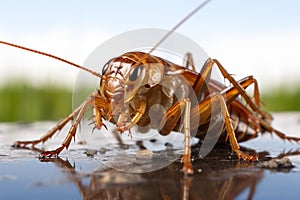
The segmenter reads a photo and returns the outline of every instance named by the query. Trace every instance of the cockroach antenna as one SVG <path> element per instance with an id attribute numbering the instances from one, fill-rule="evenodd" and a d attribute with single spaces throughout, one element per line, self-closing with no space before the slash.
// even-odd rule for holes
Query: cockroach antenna
<path id="1" fill-rule="evenodd" d="M 40 51 L 33 49 L 25 47 L 11 43 L 3 41 L 0 41 L 0 43 L 6 45 L 14 47 L 28 51 L 38 54 L 39 54 L 55 59 L 68 64 L 76 67 L 83 70 L 88 72 L 98 77 L 102 78 L 102 75 L 94 71 L 79 65 L 69 61 L 57 56 Z"/>
<path id="2" fill-rule="evenodd" d="M 189 13 L 189 14 L 180 21 L 169 31 L 168 31 L 166 35 L 159 40 L 148 53 L 143 56 L 139 61 L 135 63 L 136 66 L 140 65 L 142 60 L 145 59 L 150 56 L 151 53 L 162 43 L 174 32 L 183 24 L 196 13 L 211 1 L 213 0 L 206 0 Z"/>
<path id="3" fill-rule="evenodd" d="M 184 23 L 196 13 L 211 1 L 213 0 L 206 0 L 197 7 L 192 11 L 184 18 L 171 29 L 165 36 L 160 39 L 158 43 L 147 53 L 150 54 L 162 43 L 175 31 Z"/>

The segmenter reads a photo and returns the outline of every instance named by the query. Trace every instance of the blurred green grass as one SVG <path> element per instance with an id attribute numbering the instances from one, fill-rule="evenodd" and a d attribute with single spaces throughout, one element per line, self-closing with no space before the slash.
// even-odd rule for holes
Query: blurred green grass
<path id="1" fill-rule="evenodd" d="M 33 87 L 28 84 L 20 82 L 20 83 L 7 84 L 7 85 L 0 87 L 0 122 L 27 122 L 49 120 L 58 120 L 67 116 L 72 110 L 72 90 L 63 87 L 50 85 L 44 85 L 37 87 Z M 271 91 L 262 93 L 262 97 L 261 98 L 267 110 L 272 112 L 293 111 L 300 111 L 300 87 L 294 90 L 288 91 L 284 87 L 280 87 Z"/>
<path id="2" fill-rule="evenodd" d="M 262 98 L 261 98 L 264 104 L 265 104 L 266 110 L 273 112 L 277 112 L 300 111 L 300 88 L 299 86 L 292 89 L 289 89 L 292 87 L 288 86 L 281 86 L 277 88 L 264 93 L 262 93 Z"/>
<path id="3" fill-rule="evenodd" d="M 0 121 L 5 122 L 19 121 L 20 122 L 27 122 L 49 120 L 54 120 L 61 119 L 65 117 L 71 112 L 72 108 L 72 91 L 68 90 L 68 89 L 56 86 L 47 86 L 45 85 L 37 87 L 32 87 L 25 83 L 16 83 L 14 84 L 8 84 L 0 88 Z"/>

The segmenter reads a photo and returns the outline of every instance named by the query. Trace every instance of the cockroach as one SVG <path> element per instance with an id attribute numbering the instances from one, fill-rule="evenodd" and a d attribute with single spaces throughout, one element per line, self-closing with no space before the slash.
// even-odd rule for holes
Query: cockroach
<path id="1" fill-rule="evenodd" d="M 40 139 L 29 141 L 18 141 L 14 143 L 14 147 L 23 147 L 45 142 L 65 126 L 68 122 L 73 121 L 70 129 L 65 139 L 57 149 L 42 152 L 39 157 L 47 157 L 58 156 L 63 149 L 68 148 L 72 139 L 76 133 L 80 122 L 88 105 L 92 105 L 93 111 L 94 129 L 100 129 L 106 126 L 104 121 L 112 122 L 120 133 L 130 130 L 134 125 L 145 126 L 149 123 L 149 110 L 153 105 L 158 103 L 163 106 L 166 111 L 157 127 L 161 135 L 168 135 L 172 130 L 182 131 L 184 135 L 184 150 L 182 158 L 184 174 L 193 174 L 193 168 L 191 162 L 191 147 L 190 143 L 191 131 L 197 130 L 195 137 L 202 139 L 206 136 L 212 115 L 212 107 L 216 106 L 224 123 L 220 131 L 218 142 L 229 142 L 233 152 L 241 159 L 248 161 L 257 161 L 257 156 L 244 153 L 240 150 L 238 142 L 249 140 L 258 136 L 260 132 L 267 131 L 287 140 L 300 141 L 300 138 L 287 136 L 271 126 L 272 116 L 261 108 L 259 91 L 257 81 L 252 75 L 237 81 L 228 73 L 218 60 L 209 58 L 204 65 L 199 73 L 195 71 L 191 55 L 187 54 L 188 65 L 182 66 L 173 63 L 165 59 L 151 54 L 158 46 L 184 22 L 210 1 L 205 1 L 180 22 L 147 53 L 141 52 L 128 52 L 107 62 L 104 66 L 101 74 L 53 55 L 10 43 L 2 41 L 0 43 L 47 56 L 69 64 L 86 71 L 100 78 L 99 88 L 88 97 L 82 104 Z M 211 78 L 211 73 L 213 66 L 217 66 L 223 77 L 229 81 L 232 86 L 228 86 Z M 188 84 L 194 91 L 181 91 L 187 94 L 179 99 L 175 95 L 174 90 L 182 84 Z M 254 86 L 253 96 L 248 95 L 245 90 L 250 85 Z M 189 93 L 195 92 L 198 102 L 191 101 Z M 178 125 L 180 116 L 184 117 L 182 125 Z M 195 115 L 202 116 L 195 121 Z M 185 78 L 179 80 L 179 76 Z"/>

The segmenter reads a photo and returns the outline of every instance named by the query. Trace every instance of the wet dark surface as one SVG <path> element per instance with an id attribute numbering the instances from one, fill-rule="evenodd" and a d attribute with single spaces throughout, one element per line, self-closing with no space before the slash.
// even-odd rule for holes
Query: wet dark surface
<path id="1" fill-rule="evenodd" d="M 29 124 L 0 124 L 0 199 L 123 199 L 284 199 L 300 199 L 299 187 L 300 183 L 300 156 L 291 154 L 298 154 L 297 150 L 300 148 L 300 144 L 286 142 L 282 141 L 275 136 L 271 137 L 268 133 L 256 139 L 241 144 L 245 152 L 257 154 L 261 161 L 268 160 L 272 157 L 281 157 L 284 152 L 291 155 L 285 156 L 290 159 L 295 167 L 290 169 L 265 169 L 257 167 L 257 163 L 250 163 L 239 161 L 235 155 L 230 152 L 228 146 L 220 145 L 203 159 L 194 159 L 193 164 L 195 175 L 185 178 L 181 170 L 182 166 L 178 159 L 165 167 L 161 169 L 144 173 L 128 173 L 111 168 L 104 164 L 99 157 L 106 154 L 105 149 L 109 149 L 108 145 L 99 143 L 99 150 L 87 152 L 89 145 L 81 145 L 79 140 L 72 144 L 69 151 L 63 151 L 59 159 L 38 160 L 39 152 L 26 149 L 15 149 L 10 146 L 16 140 L 38 138 L 56 123 L 48 122 Z M 300 113 L 274 114 L 274 123 L 275 127 L 293 136 L 300 136 Z M 62 138 L 62 133 L 44 146 L 51 148 L 58 145 Z M 142 162 L 134 165 L 143 168 L 147 163 Z M 97 155 L 93 156 L 96 151 Z"/>

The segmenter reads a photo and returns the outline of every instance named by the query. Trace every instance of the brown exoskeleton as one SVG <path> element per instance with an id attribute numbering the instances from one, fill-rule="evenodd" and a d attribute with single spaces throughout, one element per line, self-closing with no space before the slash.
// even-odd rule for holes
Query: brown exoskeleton
<path id="1" fill-rule="evenodd" d="M 68 148 L 72 139 L 75 135 L 79 124 L 88 105 L 93 106 L 95 129 L 101 129 L 105 125 L 102 121 L 109 121 L 115 124 L 120 133 L 130 130 L 134 125 L 145 126 L 149 123 L 149 109 L 155 104 L 160 104 L 166 111 L 157 127 L 162 135 L 167 135 L 173 130 L 178 130 L 184 132 L 184 152 L 182 158 L 184 163 L 183 170 L 185 174 L 193 174 L 193 169 L 191 163 L 190 131 L 197 130 L 195 137 L 203 139 L 210 123 L 212 107 L 217 107 L 224 122 L 218 142 L 229 142 L 232 149 L 240 159 L 251 161 L 257 161 L 257 156 L 243 153 L 239 148 L 238 141 L 244 141 L 258 136 L 258 133 L 264 130 L 275 134 L 284 139 L 299 141 L 299 138 L 285 136 L 284 134 L 272 128 L 270 124 L 272 118 L 270 114 L 261 110 L 259 92 L 257 82 L 251 75 L 237 82 L 216 59 L 208 59 L 199 74 L 194 69 L 191 57 L 188 53 L 188 64 L 184 66 L 177 65 L 165 59 L 147 53 L 139 52 L 129 52 L 112 59 L 104 66 L 101 74 L 52 55 L 6 42 L 0 40 L 0 43 L 30 51 L 54 58 L 70 64 L 88 72 L 100 78 L 99 90 L 94 92 L 73 112 L 42 137 L 37 140 L 15 142 L 14 146 L 19 147 L 43 143 L 64 127 L 68 122 L 73 121 L 70 130 L 62 144 L 57 149 L 41 153 L 40 157 L 47 157 L 58 156 L 64 148 Z M 224 78 L 228 79 L 232 86 L 228 87 L 210 78 L 213 66 L 217 66 Z M 188 85 L 193 91 L 182 89 L 181 99 L 173 91 L 183 85 Z M 254 85 L 254 94 L 253 98 L 246 93 L 245 89 L 250 85 Z M 192 91 L 199 98 L 197 102 L 190 100 L 189 96 Z M 196 11 L 200 9 L 204 4 L 202 4 L 170 32 L 170 34 L 182 23 Z M 183 125 L 178 124 L 180 116 L 183 116 Z M 240 95 L 245 101 L 239 100 Z M 202 116 L 199 118 L 192 117 L 198 115 Z"/>

